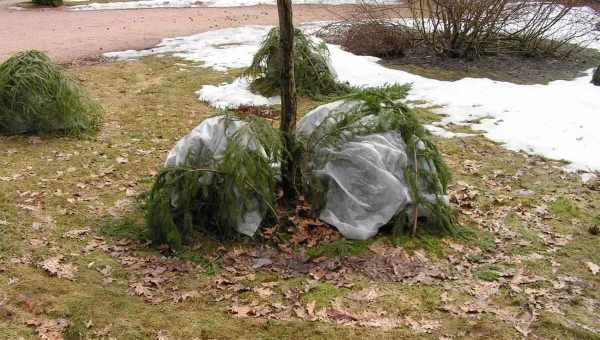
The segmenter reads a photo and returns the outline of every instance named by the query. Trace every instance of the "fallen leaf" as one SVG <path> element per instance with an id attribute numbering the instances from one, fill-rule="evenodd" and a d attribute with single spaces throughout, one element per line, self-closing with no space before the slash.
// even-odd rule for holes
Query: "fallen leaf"
<path id="1" fill-rule="evenodd" d="M 169 340 L 170 338 L 167 331 L 163 330 L 162 330 L 157 333 L 156 340 Z"/>
<path id="2" fill-rule="evenodd" d="M 150 288 L 146 287 L 143 283 L 139 282 L 134 282 L 136 283 L 130 284 L 130 285 L 135 295 L 148 297 L 152 295 Z"/>
<path id="3" fill-rule="evenodd" d="M 375 289 L 371 288 L 365 288 L 365 289 L 354 291 L 347 295 L 348 298 L 355 301 L 366 302 L 374 301 L 376 299 L 381 296 Z"/>
<path id="4" fill-rule="evenodd" d="M 261 298 L 265 298 L 269 297 L 273 294 L 273 290 L 269 289 L 271 288 L 266 288 L 258 287 L 256 288 L 254 288 L 254 290 Z"/>
<path id="5" fill-rule="evenodd" d="M 77 229 L 68 231 L 63 234 L 63 237 L 75 239 L 80 237 L 90 232 L 92 230 L 89 228 L 85 228 L 81 229 Z"/>
<path id="6" fill-rule="evenodd" d="M 417 333 L 430 333 L 434 330 L 438 329 L 441 325 L 442 324 L 438 321 L 434 320 L 428 320 L 423 318 L 420 320 L 415 320 L 407 316 L 406 321 L 409 325 L 411 329 Z"/>
<path id="7" fill-rule="evenodd" d="M 232 313 L 240 317 L 248 317 L 252 311 L 252 307 L 248 306 L 240 305 L 235 305 L 230 308 Z"/>
<path id="8" fill-rule="evenodd" d="M 45 270 L 50 274 L 58 277 L 59 278 L 74 279 L 77 269 L 74 265 L 67 263 L 62 263 L 64 258 L 61 254 L 57 256 L 51 257 L 39 263 L 40 267 Z"/>
<path id="9" fill-rule="evenodd" d="M 525 337 L 531 332 L 530 325 L 534 322 L 536 317 L 534 312 L 528 304 L 514 319 L 513 324 L 515 329 Z"/>
<path id="10" fill-rule="evenodd" d="M 594 275 L 596 275 L 600 270 L 600 266 L 599 266 L 594 263 L 590 262 L 585 262 L 586 265 L 592 273 Z"/>
<path id="11" fill-rule="evenodd" d="M 195 290 L 191 291 L 185 292 L 180 295 L 176 296 L 174 300 L 175 300 L 176 304 L 178 302 L 184 302 L 188 300 L 192 300 L 200 297 L 200 293 L 198 291 Z"/>
<path id="12" fill-rule="evenodd" d="M 36 327 L 36 330 L 40 339 L 45 340 L 63 340 L 63 333 L 66 328 L 70 325 L 70 321 L 65 319 L 49 320 L 31 319 L 25 322 L 28 326 L 32 326 Z"/>
<path id="13" fill-rule="evenodd" d="M 125 164 L 128 163 L 128 159 L 123 157 L 118 157 L 115 159 L 117 163 L 121 164 Z"/>
<path id="14" fill-rule="evenodd" d="M 33 136 L 29 138 L 29 143 L 33 145 L 37 145 L 42 143 L 42 139 L 38 136 Z"/>
<path id="15" fill-rule="evenodd" d="M 308 303 L 307 302 L 306 308 L 307 312 L 310 317 L 315 317 L 315 313 L 316 301 L 313 300 Z"/>

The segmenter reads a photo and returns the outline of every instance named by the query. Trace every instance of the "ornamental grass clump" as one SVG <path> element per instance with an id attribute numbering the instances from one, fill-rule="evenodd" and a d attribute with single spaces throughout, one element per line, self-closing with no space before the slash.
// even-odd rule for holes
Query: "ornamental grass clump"
<path id="1" fill-rule="evenodd" d="M 296 29 L 294 39 L 294 73 L 297 93 L 301 95 L 316 98 L 344 93 L 349 91 L 349 86 L 338 82 L 334 73 L 329 64 L 329 51 L 324 43 L 318 44 L 312 41 L 298 29 Z M 252 79 L 251 88 L 254 92 L 267 96 L 279 95 L 281 60 L 279 46 L 279 28 L 273 28 L 268 34 L 253 59 L 251 66 L 245 71 L 245 75 Z"/>
<path id="2" fill-rule="evenodd" d="M 257 212 L 261 216 L 266 216 L 274 212 L 277 168 L 273 166 L 281 161 L 282 149 L 281 139 L 277 130 L 260 117 L 243 121 L 236 117 L 226 115 L 221 117 L 228 124 L 235 122 L 244 122 L 238 130 L 230 129 L 230 125 L 226 125 L 223 135 L 210 137 L 214 140 L 226 137 L 226 146 L 222 155 L 190 153 L 186 157 L 185 164 L 178 166 L 168 166 L 159 174 L 149 194 L 146 219 L 155 245 L 167 244 L 174 248 L 178 248 L 192 239 L 193 235 L 202 232 L 222 240 L 234 238 L 238 231 L 236 228 L 249 212 Z M 206 150 L 205 145 L 199 148 Z"/>
<path id="3" fill-rule="evenodd" d="M 85 132 L 98 130 L 101 120 L 101 107 L 72 79 L 43 53 L 38 51 L 27 51 L 16 54 L 0 65 L 0 133 L 9 135 L 25 133 L 55 133 L 69 135 L 79 135 Z"/>

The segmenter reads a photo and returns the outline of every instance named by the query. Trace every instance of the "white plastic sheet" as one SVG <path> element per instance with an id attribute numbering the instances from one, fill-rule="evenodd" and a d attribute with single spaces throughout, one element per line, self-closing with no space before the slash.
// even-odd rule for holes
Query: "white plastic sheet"
<path id="1" fill-rule="evenodd" d="M 170 167 L 191 165 L 200 163 L 205 164 L 217 164 L 222 158 L 228 142 L 229 138 L 246 123 L 242 121 L 228 119 L 223 116 L 216 116 L 205 120 L 187 135 L 180 139 L 169 153 L 166 161 L 165 166 Z M 242 217 L 240 223 L 236 226 L 236 230 L 241 233 L 249 236 L 253 236 L 260 225 L 264 217 L 260 209 L 260 202 L 255 198 L 252 199 L 247 211 Z M 172 203 L 176 205 L 176 198 L 172 198 Z"/>
<path id="2" fill-rule="evenodd" d="M 339 145 L 322 147 L 314 152 L 317 160 L 311 165 L 312 175 L 324 183 L 327 189 L 324 208 L 320 212 L 319 219 L 337 228 L 346 238 L 364 240 L 374 236 L 382 226 L 386 225 L 399 213 L 406 210 L 409 216 L 414 212 L 413 200 L 403 172 L 410 163 L 406 150 L 406 144 L 398 130 L 361 136 L 351 137 Z M 315 108 L 298 123 L 298 132 L 313 141 L 322 137 L 323 127 L 333 124 L 346 113 L 356 110 L 363 104 L 357 101 L 338 101 Z M 436 196 L 425 192 L 425 185 L 419 185 L 422 196 L 432 203 L 436 201 Z M 419 161 L 419 168 L 434 171 L 433 165 L 426 161 Z M 419 207 L 418 215 L 426 215 L 427 211 Z"/>

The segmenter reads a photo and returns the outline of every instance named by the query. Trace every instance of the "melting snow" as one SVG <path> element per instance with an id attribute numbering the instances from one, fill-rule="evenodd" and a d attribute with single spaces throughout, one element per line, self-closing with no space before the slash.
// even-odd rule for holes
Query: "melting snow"
<path id="1" fill-rule="evenodd" d="M 600 89 L 590 83 L 592 69 L 583 76 L 569 81 L 561 80 L 539 85 L 522 85 L 483 78 L 466 78 L 456 81 L 441 81 L 387 68 L 379 64 L 377 58 L 353 55 L 334 45 L 328 45 L 331 55 L 331 63 L 340 80 L 356 86 L 377 86 L 396 83 L 412 83 L 409 100 L 423 100 L 443 106 L 438 112 L 447 116 L 441 122 L 468 125 L 474 129 L 483 131 L 488 138 L 502 143 L 511 150 L 520 150 L 556 159 L 563 159 L 572 163 L 568 168 L 576 170 L 600 170 L 600 133 L 596 132 L 600 124 Z M 203 66 L 221 70 L 249 66 L 259 44 L 271 27 L 265 26 L 249 26 L 201 33 L 188 37 L 163 40 L 159 46 L 151 50 L 110 53 L 106 56 L 127 59 L 149 55 L 170 53 L 188 60 L 202 62 Z M 199 98 L 216 107 L 228 108 L 244 105 L 266 105 L 276 103 L 279 98 L 267 98 L 251 93 L 248 89 L 248 80 L 238 78 L 234 83 L 217 86 L 208 85 L 198 91 Z M 433 133 L 450 137 L 458 136 L 438 126 L 429 127 Z M 597 42 L 594 48 L 600 48 Z"/>
<path id="2" fill-rule="evenodd" d="M 212 106 L 221 109 L 225 109 L 236 108 L 246 106 L 269 106 L 279 104 L 280 100 L 279 96 L 268 98 L 260 95 L 254 94 L 249 90 L 249 81 L 245 78 L 238 78 L 233 83 L 220 85 L 221 86 L 206 85 L 200 90 L 195 93 L 199 95 L 199 99 L 207 102 Z"/>

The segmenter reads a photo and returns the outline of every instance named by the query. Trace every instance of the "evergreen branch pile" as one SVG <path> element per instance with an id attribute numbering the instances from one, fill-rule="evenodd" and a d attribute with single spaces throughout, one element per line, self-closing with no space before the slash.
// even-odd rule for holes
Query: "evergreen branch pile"
<path id="1" fill-rule="evenodd" d="M 29 51 L 19 53 L 5 61 L 0 67 L 0 134 L 39 133 L 59 133 L 69 135 L 78 135 L 86 131 L 93 131 L 99 128 L 101 120 L 101 107 L 87 95 L 81 87 L 55 64 L 44 53 L 37 51 Z"/>
<path id="2" fill-rule="evenodd" d="M 320 159 L 317 150 L 327 147 L 339 146 L 354 137 L 389 131 L 399 131 L 406 144 L 406 151 L 409 161 L 404 176 L 410 188 L 413 204 L 426 210 L 428 225 L 439 230 L 452 232 L 454 224 L 453 212 L 446 202 L 447 189 L 451 174 L 436 146 L 431 140 L 431 135 L 419 122 L 414 112 L 401 101 L 407 94 L 409 87 L 401 84 L 379 88 L 371 88 L 349 94 L 344 100 L 361 102 L 350 112 L 340 112 L 333 118 L 334 124 L 327 120 L 317 127 L 310 140 L 302 141 L 305 150 L 302 169 L 307 186 L 305 190 L 315 210 L 322 209 L 327 191 L 326 184 L 315 177 L 310 177 L 310 169 L 316 164 L 329 161 L 324 157 Z M 410 222 L 408 210 L 397 216 L 394 223 L 400 228 L 406 228 Z M 433 194 L 435 200 L 426 199 L 423 193 Z"/>
<path id="3" fill-rule="evenodd" d="M 281 162 L 282 148 L 281 140 L 277 130 L 272 127 L 264 120 L 256 118 L 245 121 L 244 125 L 228 137 L 228 142 L 222 158 L 217 161 L 213 158 L 204 159 L 188 155 L 188 160 L 184 166 L 164 168 L 158 176 L 149 194 L 146 219 L 155 244 L 168 244 L 177 248 L 190 239 L 193 233 L 203 231 L 222 239 L 233 238 L 236 234 L 236 228 L 246 212 L 258 208 L 263 216 L 273 211 L 277 173 L 277 169 L 273 165 Z M 222 116 L 229 121 L 240 119 L 232 116 Z"/>
<path id="4" fill-rule="evenodd" d="M 294 71 L 297 93 L 301 95 L 316 98 L 349 92 L 349 86 L 338 82 L 328 63 L 329 51 L 324 43 L 316 44 L 303 34 L 301 30 L 295 28 L 294 45 Z M 279 45 L 279 29 L 276 27 L 271 30 L 263 41 L 259 50 L 254 57 L 251 66 L 245 71 L 244 75 L 252 78 L 251 89 L 256 92 L 266 96 L 271 96 L 279 94 L 281 61 Z"/>

